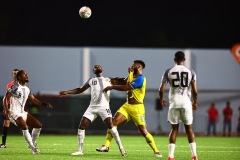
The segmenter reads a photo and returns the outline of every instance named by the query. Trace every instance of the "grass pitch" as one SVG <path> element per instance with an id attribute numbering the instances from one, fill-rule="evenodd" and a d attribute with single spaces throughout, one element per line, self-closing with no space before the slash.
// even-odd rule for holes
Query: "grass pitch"
<path id="1" fill-rule="evenodd" d="M 7 142 L 7 149 L 0 149 L 0 160 L 71 160 L 77 159 L 88 160 L 119 160 L 123 159 L 128 160 L 149 160 L 156 159 L 151 149 L 145 141 L 145 139 L 141 135 L 133 136 L 128 136 L 122 135 L 121 137 L 124 147 L 128 154 L 128 157 L 122 157 L 114 140 L 110 147 L 110 152 L 98 152 L 94 149 L 103 144 L 105 137 L 104 135 L 86 135 L 85 139 L 84 148 L 84 155 L 80 156 L 71 156 L 71 153 L 77 150 L 77 135 L 47 135 L 41 134 L 38 140 L 38 147 L 42 152 L 38 155 L 33 155 L 27 145 L 22 135 L 9 135 Z M 235 160 L 240 160 L 240 138 L 234 137 L 196 137 L 197 145 L 197 150 L 198 156 L 200 160 L 217 160 L 221 159 L 228 160 L 228 159 Z M 190 160 L 191 156 L 189 147 L 186 136 L 179 136 L 177 139 L 175 154 L 175 160 Z M 167 147 L 168 143 L 168 136 L 154 136 L 155 141 L 159 149 L 163 156 L 164 157 L 160 159 L 168 159 L 168 151 Z"/>

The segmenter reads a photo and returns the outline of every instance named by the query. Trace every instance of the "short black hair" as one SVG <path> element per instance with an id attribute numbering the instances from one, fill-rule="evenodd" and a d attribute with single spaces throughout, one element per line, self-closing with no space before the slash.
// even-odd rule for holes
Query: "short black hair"
<path id="1" fill-rule="evenodd" d="M 145 68 L 145 63 L 141 60 L 135 60 L 134 63 L 138 63 L 142 65 L 143 69 Z"/>
<path id="2" fill-rule="evenodd" d="M 19 69 L 13 69 L 14 73 L 16 71 L 19 71 Z"/>
<path id="3" fill-rule="evenodd" d="M 175 54 L 175 60 L 180 61 L 181 61 L 185 60 L 185 56 L 184 52 L 180 51 L 177 51 Z"/>
<path id="4" fill-rule="evenodd" d="M 21 76 L 21 75 L 24 71 L 25 70 L 20 70 L 19 72 L 18 70 L 16 77 L 18 81 L 20 79 L 17 77 Z"/>

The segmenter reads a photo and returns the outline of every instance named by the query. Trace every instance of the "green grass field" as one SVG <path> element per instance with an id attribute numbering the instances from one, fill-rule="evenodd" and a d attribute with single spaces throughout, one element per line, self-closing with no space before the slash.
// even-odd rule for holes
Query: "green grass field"
<path id="1" fill-rule="evenodd" d="M 136 160 L 147 160 L 156 159 L 151 149 L 147 144 L 142 136 L 128 136 L 122 135 L 121 138 L 126 151 L 127 151 L 128 155 L 127 157 L 122 157 L 114 140 L 111 145 L 109 152 L 100 153 L 95 151 L 95 148 L 99 147 L 104 142 L 105 136 L 103 135 L 86 135 L 85 139 L 84 150 L 85 155 L 81 156 L 71 156 L 70 154 L 76 151 L 77 147 L 77 136 L 67 135 L 46 135 L 42 134 L 38 140 L 38 147 L 41 151 L 40 155 L 33 155 L 28 148 L 23 136 L 19 135 L 9 135 L 6 149 L 0 149 L 0 160 L 66 160 L 70 159 L 95 160 L 119 160 L 123 159 Z M 240 138 L 234 137 L 197 137 L 197 150 L 198 156 L 200 160 L 217 160 L 221 159 L 228 160 L 240 160 Z M 191 158 L 190 150 L 188 145 L 186 136 L 178 136 L 175 153 L 175 160 L 190 160 Z M 167 160 L 168 154 L 167 146 L 168 144 L 168 136 L 154 136 L 157 145 L 164 158 L 160 158 Z"/>

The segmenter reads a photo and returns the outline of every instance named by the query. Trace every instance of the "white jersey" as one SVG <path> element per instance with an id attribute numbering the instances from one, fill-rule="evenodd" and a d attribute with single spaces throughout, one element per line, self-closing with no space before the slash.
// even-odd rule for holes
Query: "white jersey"
<path id="1" fill-rule="evenodd" d="M 171 68 L 166 70 L 162 78 L 162 82 L 170 83 L 169 100 L 170 106 L 177 108 L 182 108 L 189 107 L 189 102 L 191 102 L 191 82 L 195 82 L 196 80 L 196 76 L 195 72 L 182 65 L 175 65 L 175 66 Z M 170 104 L 172 103 L 173 105 Z"/>
<path id="2" fill-rule="evenodd" d="M 29 87 L 27 86 L 22 86 L 18 83 L 16 83 L 8 89 L 8 92 L 12 95 L 10 99 L 10 106 L 9 110 L 14 113 L 20 113 L 24 112 L 24 107 L 28 98 L 28 97 L 31 93 Z"/>
<path id="3" fill-rule="evenodd" d="M 110 81 L 110 78 L 100 77 L 95 77 L 90 79 L 89 79 L 86 85 L 88 86 L 86 87 L 91 87 L 91 98 L 90 105 L 95 106 L 107 106 L 109 109 L 110 95 L 110 91 L 104 92 L 103 93 L 103 89 L 107 87 L 112 85 Z"/>

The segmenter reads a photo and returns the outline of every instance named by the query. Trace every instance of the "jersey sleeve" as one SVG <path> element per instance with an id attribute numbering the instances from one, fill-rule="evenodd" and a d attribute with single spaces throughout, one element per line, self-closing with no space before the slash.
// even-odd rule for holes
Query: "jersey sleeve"
<path id="1" fill-rule="evenodd" d="M 6 92 L 13 84 L 14 86 L 14 81 L 12 81 L 8 83 L 6 87 Z"/>
<path id="2" fill-rule="evenodd" d="M 88 89 L 90 86 L 90 84 L 89 84 L 92 79 L 91 77 L 81 88 L 83 88 Z"/>
<path id="3" fill-rule="evenodd" d="M 8 87 L 7 93 L 8 92 L 12 95 L 14 95 L 16 92 L 18 88 L 18 84 L 14 83 L 16 84 L 12 85 L 9 89 Z"/>
<path id="4" fill-rule="evenodd" d="M 164 83 L 168 83 L 169 81 L 168 76 L 168 72 L 169 74 L 170 69 L 167 69 L 164 73 L 162 77 L 162 78 L 161 82 Z"/>
<path id="5" fill-rule="evenodd" d="M 136 79 L 130 83 L 128 84 L 130 84 L 132 88 L 141 88 L 143 84 L 144 80 L 144 76 L 143 75 L 139 75 L 141 76 L 136 77 Z"/>
<path id="6" fill-rule="evenodd" d="M 29 96 L 33 95 L 31 91 L 31 89 L 28 85 L 29 91 L 29 95 L 27 96 Z"/>
<path id="7" fill-rule="evenodd" d="M 196 82 L 196 74 L 194 70 L 191 70 L 192 74 L 192 77 L 191 82 Z"/>

